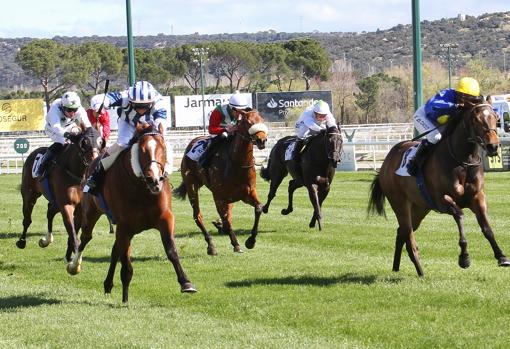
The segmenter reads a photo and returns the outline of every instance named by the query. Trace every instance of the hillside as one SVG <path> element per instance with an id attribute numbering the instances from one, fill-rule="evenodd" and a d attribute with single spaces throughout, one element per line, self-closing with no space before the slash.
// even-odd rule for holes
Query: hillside
<path id="1" fill-rule="evenodd" d="M 280 33 L 273 31 L 250 33 L 204 35 L 197 34 L 189 35 L 163 35 L 134 37 L 134 47 L 147 48 L 167 47 L 213 41 L 232 41 L 277 42 L 302 37 L 311 37 L 320 41 L 330 54 L 332 59 L 345 59 L 363 75 L 374 73 L 392 65 L 412 64 L 412 25 L 399 25 L 387 30 L 378 30 L 374 32 L 288 33 Z M 454 67 L 462 66 L 466 61 L 475 56 L 486 59 L 493 67 L 507 68 L 510 64 L 506 62 L 505 52 L 510 52 L 510 11 L 477 16 L 465 16 L 434 21 L 422 21 L 421 33 L 422 33 L 423 60 L 440 60 L 446 63 L 446 51 L 440 44 L 454 43 L 458 46 L 451 50 Z M 4 90 L 22 87 L 37 86 L 37 82 L 26 76 L 13 60 L 20 47 L 32 40 L 31 38 L 0 39 L 0 88 Z M 67 44 L 91 41 L 104 41 L 120 47 L 127 47 L 127 37 L 117 36 L 65 37 L 57 36 L 53 40 Z"/>

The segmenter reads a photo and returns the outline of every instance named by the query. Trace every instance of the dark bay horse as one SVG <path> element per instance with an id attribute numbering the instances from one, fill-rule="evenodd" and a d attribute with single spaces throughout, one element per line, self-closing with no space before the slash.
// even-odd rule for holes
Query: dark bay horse
<path id="1" fill-rule="evenodd" d="M 72 253 L 77 251 L 78 245 L 77 232 L 80 228 L 81 210 L 74 210 L 79 204 L 82 196 L 82 192 L 80 184 L 87 166 L 98 156 L 104 147 L 104 143 L 98 131 L 91 127 L 80 134 L 69 136 L 71 143 L 65 146 L 64 150 L 54 161 L 54 165 L 50 170 L 47 179 L 41 182 L 38 178 L 33 177 L 32 172 L 33 162 L 47 150 L 46 146 L 34 150 L 27 158 L 22 169 L 21 193 L 23 201 L 23 231 L 15 246 L 21 249 L 25 248 L 27 231 L 32 222 L 31 216 L 34 206 L 41 195 L 45 196 L 48 201 L 47 214 L 47 225 L 48 231 L 45 237 L 39 240 L 39 245 L 46 248 L 53 240 L 52 230 L 54 217 L 57 213 L 61 212 L 66 230 L 68 234 L 68 243 L 65 258 L 70 261 Z"/>
<path id="2" fill-rule="evenodd" d="M 263 208 L 263 212 L 267 213 L 271 202 L 275 196 L 279 185 L 289 172 L 292 176 L 288 188 L 288 207 L 280 212 L 285 216 L 293 211 L 293 192 L 304 185 L 307 189 L 314 211 L 309 227 L 314 228 L 317 221 L 320 231 L 322 228 L 322 218 L 321 207 L 329 192 L 330 188 L 336 169 L 337 164 L 340 159 L 343 141 L 339 129 L 335 127 L 330 127 L 330 129 L 326 130 L 320 134 L 314 136 L 308 142 L 302 155 L 300 164 L 296 164 L 294 160 L 285 161 L 285 153 L 288 145 L 295 140 L 295 136 L 288 136 L 280 139 L 272 149 L 270 155 L 267 168 L 261 168 L 261 177 L 270 182 L 270 189 L 267 202 Z"/>
<path id="3" fill-rule="evenodd" d="M 431 200 L 424 199 L 414 177 L 396 175 L 395 171 L 399 168 L 404 153 L 417 142 L 407 141 L 396 144 L 387 155 L 379 172 L 375 177 L 372 183 L 368 209 L 370 213 L 385 215 L 384 208 L 385 198 L 387 198 L 397 218 L 398 223 L 393 264 L 393 271 L 399 271 L 402 249 L 405 243 L 407 252 L 419 276 L 423 276 L 418 249 L 414 233 L 425 216 L 434 208 L 437 212 L 451 214 L 456 222 L 459 233 L 459 243 L 461 251 L 458 262 L 460 267 L 467 268 L 471 265 L 463 225 L 463 208 L 468 208 L 475 214 L 482 232 L 491 245 L 494 255 L 500 266 L 509 266 L 510 262 L 499 247 L 489 224 L 484 189 L 484 173 L 479 151 L 481 146 L 490 157 L 496 155 L 499 147 L 499 139 L 496 132 L 497 117 L 490 104 L 470 104 L 457 114 L 453 115 L 442 133 L 443 137 L 431 152 L 422 169 L 426 189 Z"/>
<path id="4" fill-rule="evenodd" d="M 187 194 L 192 207 L 194 220 L 202 232 L 208 245 L 207 250 L 208 255 L 217 255 L 216 248 L 209 233 L 205 227 L 199 205 L 198 190 L 204 185 L 211 190 L 217 210 L 221 219 L 221 224 L 216 224 L 216 227 L 229 236 L 235 252 L 242 252 L 235 234 L 232 228 L 232 213 L 233 203 L 241 200 L 255 208 L 255 220 L 251 231 L 251 235 L 244 244 L 249 250 L 255 246 L 258 226 L 262 206 L 259 200 L 256 190 L 256 173 L 254 165 L 253 148 L 254 143 L 259 149 L 265 148 L 268 130 L 263 118 L 256 110 L 242 111 L 238 121 L 237 131 L 233 137 L 219 147 L 213 158 L 209 167 L 205 170 L 194 160 L 184 156 L 181 163 L 181 174 L 183 181 L 178 188 L 174 189 L 174 193 L 183 200 Z M 190 142 L 186 149 L 185 154 L 192 148 L 195 143 L 204 137 L 197 137 Z"/>
<path id="5" fill-rule="evenodd" d="M 122 301 L 127 304 L 129 285 L 133 275 L 133 269 L 131 259 L 131 241 L 134 235 L 148 229 L 155 229 L 159 230 L 166 255 L 174 267 L 182 292 L 196 292 L 181 266 L 178 254 L 175 245 L 174 233 L 175 225 L 174 216 L 171 210 L 171 191 L 165 168 L 167 161 L 167 152 L 162 127 L 158 130 L 154 129 L 152 125 L 139 123 L 134 137 L 131 141 L 131 146 L 120 155 L 105 175 L 99 198 L 85 192 L 82 202 L 82 209 L 83 215 L 81 241 L 78 253 L 74 255 L 72 260 L 67 269 L 70 274 L 74 275 L 80 272 L 83 251 L 91 239 L 94 226 L 101 215 L 106 210 L 116 222 L 116 231 L 115 242 L 112 248 L 110 265 L 108 273 L 104 283 L 104 290 L 108 295 L 113 287 L 113 280 L 117 262 L 121 260 Z M 90 168 L 94 168 L 94 163 Z"/>

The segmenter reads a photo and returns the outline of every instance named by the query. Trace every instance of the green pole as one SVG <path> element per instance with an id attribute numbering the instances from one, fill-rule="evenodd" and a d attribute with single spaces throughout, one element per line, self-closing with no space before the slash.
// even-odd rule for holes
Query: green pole
<path id="1" fill-rule="evenodd" d="M 412 12 L 413 34 L 413 80 L 414 102 L 414 108 L 415 112 L 423 103 L 422 90 L 422 65 L 421 42 L 420 17 L 419 6 L 419 0 L 412 0 Z M 415 137 L 418 135 L 418 131 L 415 129 L 414 130 Z"/>
<path id="2" fill-rule="evenodd" d="M 206 133 L 205 112 L 204 90 L 204 78 L 203 59 L 203 53 L 202 51 L 199 55 L 200 73 L 201 92 L 202 100 L 202 109 L 203 125 L 203 129 L 205 135 Z"/>
<path id="3" fill-rule="evenodd" d="M 126 11 L 127 27 L 128 49 L 128 55 L 129 77 L 129 86 L 133 85 L 135 81 L 135 62 L 134 58 L 133 39 L 132 35 L 131 16 L 131 7 L 130 0 L 126 0 Z"/>

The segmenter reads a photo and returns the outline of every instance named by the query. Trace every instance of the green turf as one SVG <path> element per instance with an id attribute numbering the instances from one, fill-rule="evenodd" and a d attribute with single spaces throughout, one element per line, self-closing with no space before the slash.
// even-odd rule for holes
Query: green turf
<path id="1" fill-rule="evenodd" d="M 216 216 L 211 196 L 205 188 L 201 190 L 202 210 L 218 249 L 218 255 L 213 257 L 206 255 L 206 245 L 192 219 L 191 208 L 187 201 L 174 200 L 173 209 L 176 216 L 176 239 L 182 265 L 199 292 L 195 294 L 181 294 L 174 271 L 167 259 L 156 231 L 147 231 L 135 237 L 132 244 L 134 273 L 128 307 L 121 304 L 121 285 L 118 266 L 112 296 L 103 295 L 102 284 L 107 272 L 113 236 L 109 234 L 105 218 L 100 219 L 93 239 L 85 252 L 81 274 L 68 276 L 63 260 L 66 236 L 60 215 L 55 218 L 56 241 L 44 250 L 36 242 L 46 232 L 45 201 L 41 198 L 36 206 L 26 248 L 21 251 L 14 245 L 22 229 L 21 197 L 17 188 L 21 176 L 0 175 L 0 348 L 168 348 L 175 347 L 228 348 L 508 348 L 510 337 L 507 322 L 510 318 L 510 269 L 499 268 L 488 243 L 482 235 L 471 212 L 466 211 L 465 224 L 472 264 L 466 271 L 457 266 L 458 236 L 453 217 L 431 213 L 424 221 L 417 234 L 425 277 L 418 279 L 414 267 L 404 251 L 400 273 L 391 272 L 396 225 L 395 217 L 387 204 L 388 221 L 380 217 L 367 217 L 366 210 L 371 173 L 338 173 L 323 209 L 324 231 L 307 228 L 312 211 L 305 189 L 296 191 L 295 212 L 283 217 L 279 211 L 286 206 L 286 181 L 282 186 L 267 215 L 262 215 L 256 248 L 250 251 L 244 248 L 253 220 L 253 209 L 241 203 L 234 206 L 234 226 L 246 253 L 234 254 L 227 236 L 219 236 L 210 223 Z M 508 218 L 509 173 L 490 173 L 486 178 L 489 214 L 498 242 L 503 250 L 510 254 L 510 222 Z M 269 188 L 267 183 L 258 181 L 259 195 L 264 202 Z M 174 173 L 172 183 L 180 184 L 179 175 Z"/>

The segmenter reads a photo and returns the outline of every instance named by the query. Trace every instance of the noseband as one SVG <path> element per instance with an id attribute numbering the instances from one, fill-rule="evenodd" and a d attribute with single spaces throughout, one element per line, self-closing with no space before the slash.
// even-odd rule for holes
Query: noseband
<path id="1" fill-rule="evenodd" d="M 157 180 L 158 183 L 162 183 L 169 175 L 165 170 L 165 164 L 163 164 L 159 161 L 155 159 L 151 159 L 143 168 L 141 163 L 140 165 L 141 169 L 141 176 L 142 180 L 148 189 L 151 190 L 152 187 L 149 179 L 153 177 L 146 175 L 148 168 L 154 163 L 159 167 L 162 174 Z M 140 150 L 140 144 L 142 140 L 145 136 L 158 136 L 163 137 L 159 132 L 148 132 L 141 135 L 138 141 L 138 145 Z"/>

